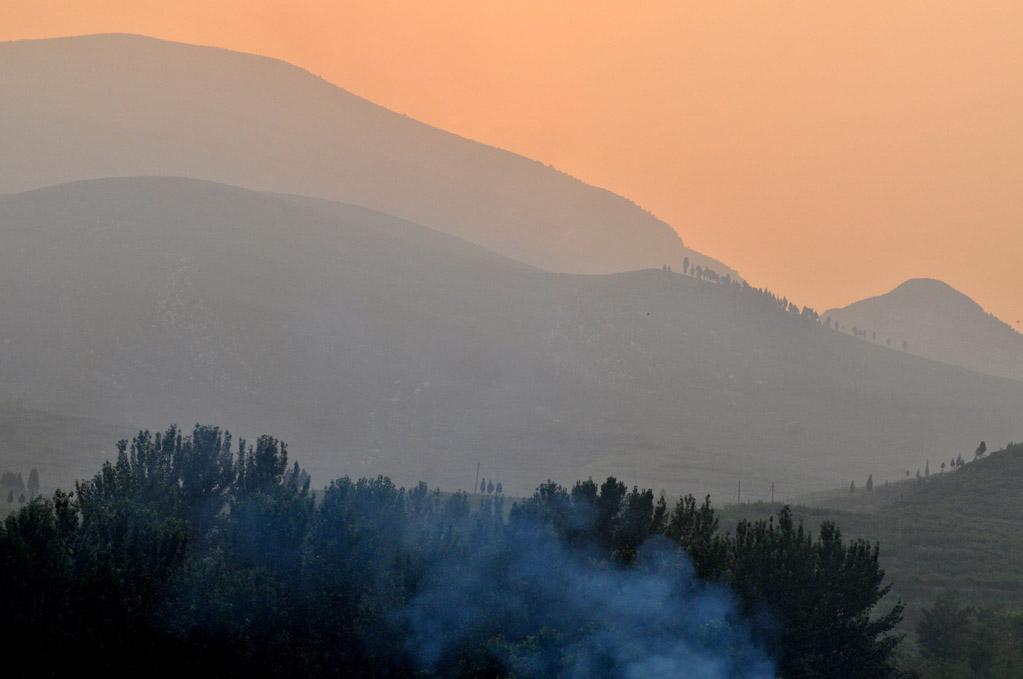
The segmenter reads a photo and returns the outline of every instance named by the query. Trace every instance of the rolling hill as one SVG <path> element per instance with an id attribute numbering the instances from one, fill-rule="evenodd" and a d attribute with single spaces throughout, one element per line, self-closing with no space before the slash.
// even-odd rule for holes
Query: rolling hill
<path id="1" fill-rule="evenodd" d="M 919 618 L 919 611 L 944 591 L 956 589 L 973 604 L 984 606 L 1001 605 L 1013 610 L 1023 609 L 1023 509 L 1020 504 L 1020 493 L 1023 488 L 1023 445 L 1017 444 L 967 464 L 953 472 L 939 472 L 936 458 L 931 456 L 932 473 L 923 479 L 876 486 L 869 494 L 861 487 L 854 495 L 843 489 L 800 497 L 793 514 L 815 532 L 823 520 L 835 521 L 846 537 L 880 541 L 882 562 L 893 585 L 893 593 L 907 602 L 909 627 Z M 773 510 L 766 504 L 724 507 L 722 525 L 731 529 L 739 517 L 762 518 Z"/>
<path id="2" fill-rule="evenodd" d="M 211 180 L 244 187 L 344 201 L 386 212 L 459 237 L 516 259 L 554 272 L 607 273 L 669 265 L 681 270 L 684 259 L 735 278 L 737 274 L 724 265 L 685 247 L 673 228 L 626 199 L 584 183 L 533 160 L 462 138 L 381 108 L 292 65 L 268 58 L 129 35 L 94 36 L 0 43 L 0 173 L 0 193 L 11 193 L 83 179 L 136 175 L 175 175 Z"/>
<path id="3" fill-rule="evenodd" d="M 974 301 L 945 283 L 931 279 L 912 279 L 883 295 L 859 301 L 840 309 L 832 309 L 822 314 L 844 325 L 847 332 L 855 327 L 869 333 L 863 338 L 901 350 L 904 341 L 908 352 L 934 360 L 1001 377 L 1023 380 L 1023 335 L 1004 322 L 986 312 Z"/>
<path id="4" fill-rule="evenodd" d="M 731 493 L 740 480 L 746 496 L 765 496 L 774 481 L 780 498 L 873 475 L 878 482 L 933 459 L 971 451 L 982 437 L 994 448 L 1019 435 L 1023 385 L 870 345 L 799 317 L 759 292 L 656 270 L 609 275 L 554 274 L 520 263 L 439 232 L 363 208 L 176 178 L 128 178 L 77 182 L 0 198 L 0 399 L 23 399 L 27 407 L 146 428 L 201 422 L 226 426 L 244 437 L 266 432 L 284 438 L 320 483 L 341 474 L 388 474 L 406 485 L 420 479 L 452 489 L 471 485 L 477 461 L 512 494 L 528 494 L 539 481 L 615 474 L 627 481 L 677 492 Z"/>

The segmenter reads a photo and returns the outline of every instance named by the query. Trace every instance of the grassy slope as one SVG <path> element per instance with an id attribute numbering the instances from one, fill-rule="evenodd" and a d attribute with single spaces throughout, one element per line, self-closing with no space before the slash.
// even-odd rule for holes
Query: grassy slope
<path id="1" fill-rule="evenodd" d="M 851 496 L 846 489 L 809 496 L 794 508 L 794 515 L 816 530 L 822 520 L 834 520 L 847 538 L 862 538 L 880 542 L 882 562 L 893 585 L 893 593 L 908 602 L 907 619 L 915 620 L 921 606 L 926 606 L 945 589 L 957 589 L 978 605 L 1002 604 L 1014 609 L 1023 609 L 1023 445 L 1016 445 L 971 463 L 954 472 L 934 474 L 922 481 L 911 480 L 876 488 L 870 494 L 861 489 Z M 762 518 L 771 512 L 769 503 L 723 507 L 722 528 L 731 530 L 740 517 Z"/>
<path id="2" fill-rule="evenodd" d="M 134 433 L 131 427 L 89 418 L 64 415 L 26 407 L 17 401 L 0 401 L 0 471 L 20 472 L 27 483 L 31 468 L 38 468 L 40 475 L 40 494 L 49 495 L 58 487 L 68 490 L 73 488 L 73 480 L 89 477 L 98 471 L 103 461 L 114 456 L 115 444 L 119 439 L 128 438 Z M 12 508 L 18 508 L 17 500 L 10 506 L 7 502 L 7 492 L 0 499 L 0 514 L 5 514 Z"/>

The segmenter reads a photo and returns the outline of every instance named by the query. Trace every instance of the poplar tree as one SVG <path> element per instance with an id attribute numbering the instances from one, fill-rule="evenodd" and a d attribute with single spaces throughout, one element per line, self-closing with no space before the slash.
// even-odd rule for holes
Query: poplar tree
<path id="1" fill-rule="evenodd" d="M 39 491 L 40 485 L 38 472 L 36 468 L 32 468 L 30 472 L 27 487 L 30 492 L 30 497 L 34 498 L 35 494 Z"/>

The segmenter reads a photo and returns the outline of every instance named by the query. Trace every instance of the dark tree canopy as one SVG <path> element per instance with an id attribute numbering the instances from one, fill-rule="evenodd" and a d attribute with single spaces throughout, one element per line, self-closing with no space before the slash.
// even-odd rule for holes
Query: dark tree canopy
<path id="1" fill-rule="evenodd" d="M 398 488 L 386 478 L 332 481 L 313 501 L 309 479 L 280 441 L 266 435 L 250 444 L 214 427 L 196 426 L 189 435 L 173 427 L 162 433 L 141 432 L 92 478 L 77 484 L 74 492 L 33 500 L 0 525 L 0 575 L 5 581 L 5 615 L 0 617 L 0 632 L 11 647 L 37 660 L 41 674 L 72 671 L 83 656 L 98 670 L 113 674 L 244 676 L 470 677 L 633 676 L 651 654 L 712 655 L 720 678 L 774 677 L 768 655 L 784 679 L 889 677 L 901 606 L 876 611 L 887 591 L 876 545 L 844 541 L 835 525 L 823 524 L 816 538 L 794 523 L 787 507 L 771 520 L 739 524 L 735 534 L 721 534 L 709 498 L 682 497 L 673 507 L 650 491 L 612 479 L 579 481 L 569 490 L 549 480 L 506 514 L 499 482 L 472 506 L 466 493 L 443 495 L 424 486 Z M 687 597 L 708 597 L 729 613 L 706 619 L 713 607 L 689 605 Z"/>

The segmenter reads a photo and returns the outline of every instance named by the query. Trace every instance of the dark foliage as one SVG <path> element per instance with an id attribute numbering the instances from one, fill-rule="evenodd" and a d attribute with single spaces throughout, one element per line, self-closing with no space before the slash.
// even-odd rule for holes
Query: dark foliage
<path id="1" fill-rule="evenodd" d="M 334 481 L 313 501 L 307 474 L 289 461 L 286 446 L 269 436 L 233 447 L 229 433 L 199 425 L 188 436 L 175 428 L 119 442 L 117 459 L 72 492 L 35 500 L 7 519 L 0 530 L 0 571 L 7 589 L 0 631 L 10 647 L 35 660 L 43 675 L 72 670 L 87 656 L 91 667 L 116 674 L 235 676 L 514 677 L 671 675 L 695 667 L 714 677 L 771 677 L 773 663 L 782 677 L 889 677 L 900 605 L 879 617 L 870 617 L 887 590 L 877 562 L 878 548 L 862 542 L 844 543 L 837 528 L 826 523 L 815 540 L 783 510 L 777 522 L 742 523 L 734 535 L 721 535 L 711 502 L 684 497 L 672 508 L 650 490 L 627 487 L 617 479 L 579 481 L 570 490 L 548 481 L 506 515 L 501 494 L 481 496 L 472 508 L 467 494 L 397 488 L 386 478 Z"/>
<path id="2" fill-rule="evenodd" d="M 979 608 L 965 604 L 961 596 L 955 592 L 947 592 L 941 596 L 928 608 L 923 609 L 922 617 L 917 626 L 919 658 L 913 659 L 912 666 L 923 679 L 1012 679 L 1023 675 L 1023 615 L 1006 611 L 997 607 Z"/>

